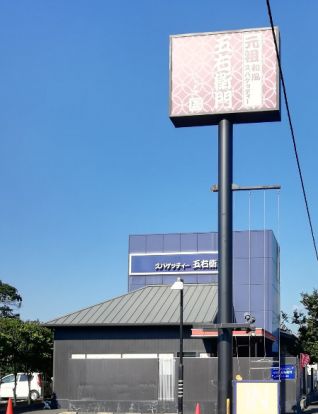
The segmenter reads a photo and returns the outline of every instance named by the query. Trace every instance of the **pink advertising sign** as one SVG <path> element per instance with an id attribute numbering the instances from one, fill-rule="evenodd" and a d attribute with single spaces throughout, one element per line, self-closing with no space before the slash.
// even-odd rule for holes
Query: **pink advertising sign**
<path id="1" fill-rule="evenodd" d="M 217 124 L 221 119 L 226 118 L 236 123 L 275 121 L 280 120 L 280 91 L 279 70 L 272 32 L 270 28 L 237 31 L 175 35 L 170 37 L 170 118 L 176 127 Z M 275 28 L 276 40 L 279 45 L 279 30 Z"/>

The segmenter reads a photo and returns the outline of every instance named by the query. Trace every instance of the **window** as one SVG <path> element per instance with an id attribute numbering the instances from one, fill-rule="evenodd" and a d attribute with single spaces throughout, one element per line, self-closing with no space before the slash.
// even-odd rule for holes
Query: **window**
<path id="1" fill-rule="evenodd" d="M 86 358 L 86 354 L 72 354 L 71 357 L 71 359 L 84 359 Z"/>
<path id="2" fill-rule="evenodd" d="M 19 381 L 26 382 L 28 381 L 28 375 L 26 374 L 21 374 L 19 378 Z M 31 381 L 33 377 L 31 374 L 30 377 L 30 381 Z"/>
<path id="3" fill-rule="evenodd" d="M 153 359 L 158 357 L 158 355 L 156 354 L 122 354 L 122 358 L 125 359 Z"/>
<path id="4" fill-rule="evenodd" d="M 119 359 L 121 358 L 121 354 L 87 354 L 86 357 L 88 359 Z"/>
<path id="5" fill-rule="evenodd" d="M 159 386 L 158 399 L 162 401 L 174 401 L 175 377 L 175 362 L 173 354 L 159 354 Z"/>
<path id="6" fill-rule="evenodd" d="M 97 353 L 93 354 L 71 354 L 71 359 L 78 359 L 76 360 L 85 359 L 91 359 L 89 360 L 96 359 L 154 359 L 158 358 L 158 354 L 136 354 L 138 353 L 132 354 L 134 353 L 126 354 L 108 354 Z"/>
<path id="7" fill-rule="evenodd" d="M 9 375 L 7 376 L 3 378 L 2 378 L 1 382 L 4 383 L 9 383 L 14 382 L 14 375 Z"/>
<path id="8" fill-rule="evenodd" d="M 197 357 L 197 353 L 196 352 L 186 351 L 188 352 L 183 352 L 183 357 L 186 358 L 192 358 Z M 180 354 L 181 353 L 177 352 L 177 356 L 179 359 Z"/>

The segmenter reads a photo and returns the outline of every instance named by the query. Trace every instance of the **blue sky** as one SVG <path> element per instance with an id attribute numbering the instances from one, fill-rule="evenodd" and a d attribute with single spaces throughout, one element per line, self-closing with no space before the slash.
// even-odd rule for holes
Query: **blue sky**
<path id="1" fill-rule="evenodd" d="M 45 321 L 127 292 L 128 234 L 217 231 L 217 197 L 208 190 L 217 180 L 217 127 L 174 128 L 168 117 L 168 81 L 169 35 L 174 34 L 262 27 L 269 26 L 265 0 L 156 0 L 67 0 L 0 1 L 0 279 L 17 287 L 23 297 L 22 318 Z M 278 193 L 266 193 L 265 223 L 267 228 L 273 228 L 281 246 L 281 301 L 283 310 L 290 313 L 299 302 L 301 291 L 309 291 L 318 286 L 318 265 L 312 243 L 283 102 L 282 122 L 234 126 L 234 181 L 240 185 L 281 184 L 278 215 Z M 282 61 L 301 163 L 315 230 L 318 238 L 317 134 L 318 54 L 315 31 L 318 8 L 317 0 L 272 0 L 272 13 L 281 33 Z M 248 193 L 235 194 L 234 229 L 241 230 L 249 227 Z M 251 228 L 264 228 L 263 192 L 251 195 Z"/>

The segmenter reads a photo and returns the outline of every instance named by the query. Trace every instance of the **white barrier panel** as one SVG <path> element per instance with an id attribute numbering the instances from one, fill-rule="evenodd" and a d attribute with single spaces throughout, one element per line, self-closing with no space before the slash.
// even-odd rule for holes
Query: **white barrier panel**
<path id="1" fill-rule="evenodd" d="M 234 381 L 234 414 L 279 414 L 280 411 L 279 406 L 279 381 Z"/>

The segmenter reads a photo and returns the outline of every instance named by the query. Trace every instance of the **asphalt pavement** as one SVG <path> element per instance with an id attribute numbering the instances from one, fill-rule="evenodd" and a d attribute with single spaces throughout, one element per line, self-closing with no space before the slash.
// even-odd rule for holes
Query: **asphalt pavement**
<path id="1" fill-rule="evenodd" d="M 16 403 L 18 404 L 13 408 L 13 414 L 63 414 L 72 414 L 64 409 L 52 409 L 48 410 L 43 408 L 44 406 L 43 402 L 41 401 L 36 402 L 29 405 L 24 401 Z M 305 414 L 318 414 L 318 394 L 312 403 L 302 412 Z M 2 401 L 0 405 L 0 414 L 5 414 L 7 405 Z"/>
<path id="2" fill-rule="evenodd" d="M 43 401 L 38 401 L 33 403 L 29 405 L 26 401 L 18 401 L 16 405 L 16 406 L 13 407 L 13 414 L 24 414 L 28 413 L 31 414 L 44 413 L 48 414 L 48 412 L 51 414 L 56 414 L 61 413 L 67 411 L 64 409 L 44 409 L 44 405 Z M 1 401 L 0 408 L 0 414 L 6 414 L 7 404 L 5 401 Z"/>

